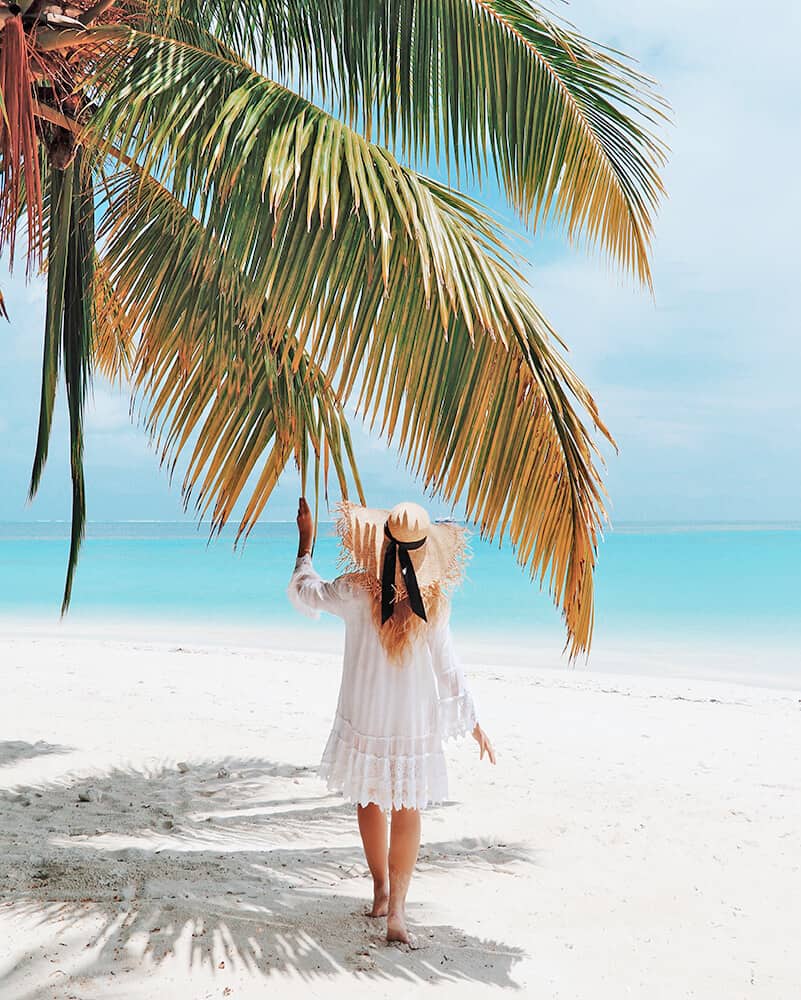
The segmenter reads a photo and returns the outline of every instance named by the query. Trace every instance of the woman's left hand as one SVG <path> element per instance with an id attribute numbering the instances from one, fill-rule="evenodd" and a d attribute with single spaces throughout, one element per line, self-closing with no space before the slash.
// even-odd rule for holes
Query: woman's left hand
<path id="1" fill-rule="evenodd" d="M 486 751 L 491 764 L 495 765 L 496 761 L 494 750 L 490 741 L 486 734 L 477 723 L 472 733 L 473 738 L 478 742 L 480 750 L 480 758 L 482 760 Z"/>

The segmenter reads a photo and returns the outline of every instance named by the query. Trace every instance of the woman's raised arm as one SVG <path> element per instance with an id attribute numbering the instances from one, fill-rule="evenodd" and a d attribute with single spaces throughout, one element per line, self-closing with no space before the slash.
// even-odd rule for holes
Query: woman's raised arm
<path id="1" fill-rule="evenodd" d="M 291 603 L 301 612 L 314 618 L 318 617 L 320 611 L 325 611 L 342 617 L 350 594 L 350 588 L 346 580 L 341 577 L 331 581 L 323 580 L 312 565 L 311 550 L 313 535 L 313 523 L 311 513 L 305 498 L 300 497 L 297 519 L 299 537 L 298 554 L 287 592 Z"/>

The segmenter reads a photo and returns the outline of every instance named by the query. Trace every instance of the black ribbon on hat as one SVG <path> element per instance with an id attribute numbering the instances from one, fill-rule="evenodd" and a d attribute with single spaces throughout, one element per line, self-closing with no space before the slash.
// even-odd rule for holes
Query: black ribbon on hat
<path id="1" fill-rule="evenodd" d="M 411 608 L 422 620 L 427 621 L 425 609 L 411 558 L 409 552 L 425 545 L 426 537 L 414 542 L 400 542 L 393 537 L 386 523 L 383 532 L 389 543 L 385 552 L 382 569 L 382 626 L 393 615 L 395 604 L 393 600 L 393 593 L 396 571 L 396 561 L 399 560 Z"/>

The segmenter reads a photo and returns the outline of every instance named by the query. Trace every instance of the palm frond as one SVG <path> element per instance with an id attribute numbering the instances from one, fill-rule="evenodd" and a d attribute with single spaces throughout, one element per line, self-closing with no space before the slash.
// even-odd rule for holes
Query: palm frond
<path id="1" fill-rule="evenodd" d="M 28 269 L 41 258 L 43 250 L 42 207 L 39 155 L 31 88 L 29 46 L 20 17 L 10 17 L 4 23 L 0 37 L 0 250 L 7 249 L 13 265 L 20 205 L 24 202 L 27 210 L 28 235 Z"/>
<path id="2" fill-rule="evenodd" d="M 62 348 L 70 431 L 70 464 L 72 487 L 71 536 L 66 579 L 62 605 L 62 615 L 70 604 L 73 579 L 85 530 L 86 510 L 83 462 L 84 442 L 84 404 L 91 371 L 94 320 L 93 307 L 95 229 L 94 212 L 94 195 L 90 169 L 83 168 L 83 152 L 79 148 L 70 169 L 72 184 L 72 208 L 70 214 L 70 236 L 67 255 L 62 334 Z"/>
<path id="3" fill-rule="evenodd" d="M 311 454 L 319 493 L 321 464 L 333 467 L 345 497 L 352 476 L 359 496 L 364 499 L 344 412 L 329 383 L 287 332 L 285 351 L 277 352 L 264 336 L 265 317 L 247 318 L 246 279 L 226 258 L 216 241 L 164 187 L 133 167 L 105 177 L 100 234 L 103 247 L 101 267 L 126 328 L 141 331 L 132 374 L 147 411 L 146 424 L 172 470 L 185 450 L 190 452 L 182 489 L 187 505 L 192 499 L 199 516 L 211 514 L 212 530 L 221 530 L 248 484 L 252 484 L 236 537 L 246 534 L 259 517 L 288 461 L 294 458 L 305 483 Z"/>
<path id="4" fill-rule="evenodd" d="M 47 284 L 41 391 L 38 429 L 28 498 L 32 500 L 37 491 L 47 458 L 61 357 L 61 340 L 64 312 L 65 289 L 71 230 L 73 164 L 64 171 L 51 171 L 48 207 L 48 227 Z"/>
<path id="5" fill-rule="evenodd" d="M 253 325 L 278 355 L 275 363 L 300 375 L 306 354 L 336 386 L 342 401 L 352 399 L 400 449 L 428 487 L 464 508 L 486 537 L 510 536 L 520 562 L 547 585 L 565 615 L 573 655 L 588 647 L 593 621 L 592 582 L 597 535 L 604 513 L 593 442 L 574 408 L 574 402 L 606 434 L 591 396 L 555 350 L 555 334 L 526 294 L 493 224 L 467 199 L 400 166 L 391 155 L 300 98 L 241 65 L 177 43 L 132 34 L 130 53 L 118 53 L 118 64 L 104 69 L 104 105 L 97 122 L 130 159 L 170 180 L 175 198 L 196 211 L 202 228 L 244 280 L 241 323 Z M 155 370 L 168 398 L 185 403 L 174 387 L 196 370 L 180 356 L 176 331 L 167 368 Z M 174 280 L 177 295 L 191 300 L 198 262 L 158 263 Z M 207 495 L 244 481 L 236 461 L 203 480 Z M 163 307 L 163 280 L 134 287 L 128 299 Z M 208 373 L 199 368 L 191 392 L 202 399 Z M 168 419 L 184 434 L 182 413 L 173 408 Z M 214 433 L 222 440 L 228 426 L 218 421 Z M 226 450 L 240 446 L 237 438 L 225 439 Z M 132 267 L 114 273 L 115 284 Z M 152 206 L 138 220 L 142 229 Z"/>
<path id="6" fill-rule="evenodd" d="M 583 237 L 602 248 L 646 283 L 650 284 L 649 250 L 653 215 L 664 190 L 659 175 L 667 150 L 657 134 L 666 121 L 666 106 L 651 81 L 620 53 L 594 43 L 538 5 L 525 0 L 327 0 L 310 5 L 279 0 L 243 0 L 235 5 L 216 0 L 180 0 L 179 11 L 258 64 L 274 65 L 284 81 L 321 95 L 351 124 L 420 165 L 433 158 L 480 179 L 491 168 L 516 212 L 531 225 L 548 216 L 563 223 L 571 237 Z"/>
<path id="7" fill-rule="evenodd" d="M 94 197 L 90 168 L 84 165 L 80 148 L 71 164 L 63 171 L 52 169 L 50 173 L 50 192 L 45 204 L 48 240 L 47 271 L 47 292 L 39 422 L 29 494 L 32 499 L 37 492 L 47 458 L 59 371 L 63 363 L 70 431 L 70 464 L 72 487 L 72 507 L 70 547 L 62 606 L 62 614 L 69 606 L 75 569 L 84 532 L 86 515 L 83 464 L 83 418 L 86 390 L 90 379 L 94 320 L 92 289 L 94 285 L 93 259 L 95 238 L 94 227 Z"/>
<path id="8" fill-rule="evenodd" d="M 95 325 L 93 347 L 93 364 L 109 381 L 123 383 L 131 378 L 135 347 L 135 332 L 110 281 L 106 264 L 95 255 L 94 266 L 94 303 Z"/>

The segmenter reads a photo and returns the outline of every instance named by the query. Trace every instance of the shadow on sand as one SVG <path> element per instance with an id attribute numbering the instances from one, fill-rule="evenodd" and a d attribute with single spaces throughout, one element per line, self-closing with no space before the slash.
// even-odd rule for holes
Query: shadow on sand
<path id="1" fill-rule="evenodd" d="M 0 741 L 0 767 L 9 766 L 27 759 L 31 759 L 43 755 L 69 753 L 72 748 L 40 741 L 33 743 L 22 741 Z"/>
<path id="2" fill-rule="evenodd" d="M 448 925 L 420 926 L 414 918 L 420 904 L 410 903 L 409 918 L 422 946 L 415 951 L 385 944 L 383 923 L 364 916 L 370 886 L 351 806 L 319 792 L 313 769 L 250 759 L 196 762 L 183 774 L 172 767 L 151 770 L 117 769 L 103 775 L 0 793 L 0 807 L 20 835 L 5 845 L 0 871 L 3 916 L 22 919 L 53 945 L 19 954 L 0 976 L 0 996 L 23 1000 L 78 996 L 125 996 L 124 979 L 177 955 L 188 955 L 186 974 L 202 965 L 215 972 L 222 988 L 231 974 L 247 970 L 250 979 L 290 970 L 309 981 L 350 971 L 379 980 L 472 982 L 517 988 L 511 974 L 524 952 L 495 941 L 479 938 Z M 482 869 L 512 874 L 534 860 L 525 847 L 466 839 L 422 844 L 419 866 L 429 872 L 454 870 L 457 878 Z"/>

